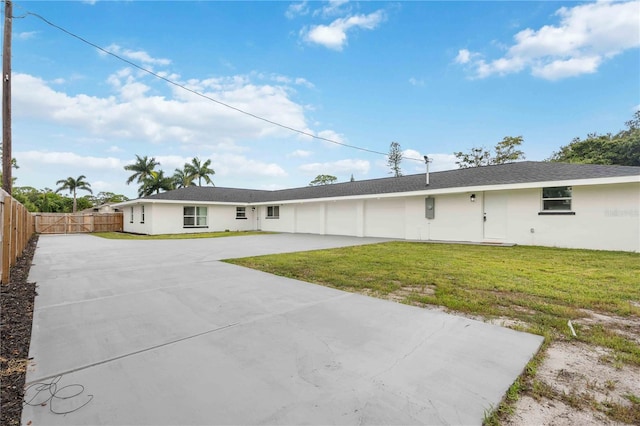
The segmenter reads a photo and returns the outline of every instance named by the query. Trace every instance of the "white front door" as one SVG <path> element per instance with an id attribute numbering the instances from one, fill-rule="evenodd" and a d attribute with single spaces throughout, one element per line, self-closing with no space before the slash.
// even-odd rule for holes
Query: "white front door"
<path id="1" fill-rule="evenodd" d="M 485 240 L 494 241 L 502 241 L 506 239 L 507 225 L 508 216 L 507 213 L 507 194 L 503 192 L 485 192 L 483 199 L 484 201 L 484 219 L 483 236 Z"/>

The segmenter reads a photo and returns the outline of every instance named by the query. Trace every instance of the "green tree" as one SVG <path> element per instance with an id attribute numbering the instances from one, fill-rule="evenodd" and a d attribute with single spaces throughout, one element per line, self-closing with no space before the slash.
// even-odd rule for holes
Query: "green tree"
<path id="1" fill-rule="evenodd" d="M 158 171 L 152 171 L 150 176 L 144 179 L 138 191 L 138 196 L 143 197 L 148 196 L 154 193 L 158 193 L 162 190 L 166 191 L 174 189 L 173 184 L 173 178 L 164 176 L 164 171 L 160 170 Z"/>
<path id="2" fill-rule="evenodd" d="M 176 168 L 172 177 L 174 184 L 174 188 L 181 188 L 189 186 L 194 185 L 193 176 L 190 176 L 186 169 L 180 169 Z"/>
<path id="3" fill-rule="evenodd" d="M 102 191 L 97 194 L 97 201 L 96 205 L 101 205 L 107 203 L 117 203 L 127 201 L 130 199 L 122 194 L 116 194 L 112 192 Z"/>
<path id="4" fill-rule="evenodd" d="M 334 183 L 337 179 L 337 177 L 331 175 L 327 175 L 321 174 L 323 175 L 317 175 L 315 179 L 312 180 L 309 184 L 309 186 L 314 186 L 325 185 Z"/>
<path id="5" fill-rule="evenodd" d="M 523 151 L 517 148 L 523 143 L 523 137 L 521 136 L 513 137 L 505 136 L 502 141 L 497 144 L 494 149 L 495 153 L 495 157 L 493 159 L 492 164 L 501 164 L 510 163 L 525 159 L 525 155 Z"/>
<path id="6" fill-rule="evenodd" d="M 104 191 L 100 191 L 97 195 L 93 196 L 86 196 L 84 197 L 91 201 L 93 206 L 100 206 L 104 204 L 111 203 L 117 203 L 130 200 L 127 197 L 121 194 L 116 194 L 112 192 Z"/>
<path id="7" fill-rule="evenodd" d="M 55 192 L 59 192 L 63 190 L 67 190 L 73 194 L 73 207 L 72 211 L 74 214 L 77 210 L 77 190 L 86 190 L 92 194 L 91 185 L 85 180 L 87 176 L 81 175 L 74 179 L 73 177 L 69 177 L 66 179 L 58 180 L 55 184 L 60 185 Z"/>
<path id="8" fill-rule="evenodd" d="M 137 154 L 135 163 L 124 166 L 125 170 L 134 172 L 126 181 L 127 185 L 131 184 L 135 180 L 138 184 L 142 183 L 144 179 L 148 178 L 154 170 L 156 166 L 160 165 L 153 156 L 150 160 L 147 156 L 141 157 Z"/>
<path id="9" fill-rule="evenodd" d="M 589 133 L 584 141 L 578 137 L 574 138 L 568 145 L 562 146 L 558 152 L 554 152 L 548 160 L 556 162 L 596 164 L 615 165 L 640 166 L 640 111 L 636 111 L 632 119 L 624 124 L 628 127 L 614 135 L 610 133 L 606 134 Z"/>
<path id="10" fill-rule="evenodd" d="M 62 212 L 64 204 L 61 196 L 49 188 L 45 188 L 45 189 L 39 192 L 39 202 L 38 211 L 43 212 Z"/>
<path id="11" fill-rule="evenodd" d="M 39 204 L 40 192 L 35 188 L 27 186 L 24 187 L 14 187 L 12 191 L 12 196 L 25 207 L 28 211 L 33 212 L 39 212 Z"/>
<path id="12" fill-rule="evenodd" d="M 487 150 L 483 147 L 473 147 L 467 153 L 459 152 L 453 152 L 457 159 L 455 163 L 461 168 L 466 168 L 484 166 L 491 164 L 491 152 Z"/>
<path id="13" fill-rule="evenodd" d="M 495 145 L 493 154 L 484 147 L 473 147 L 467 152 L 453 152 L 457 159 L 456 164 L 461 168 L 466 168 L 500 164 L 510 163 L 525 159 L 525 153 L 518 148 L 523 142 L 523 136 L 514 137 L 506 136 L 503 140 Z"/>
<path id="14" fill-rule="evenodd" d="M 91 208 L 95 205 L 92 199 L 93 197 L 88 196 L 84 196 L 82 197 L 78 197 L 77 200 L 77 210 L 80 211 Z"/>
<path id="15" fill-rule="evenodd" d="M 402 161 L 403 156 L 400 144 L 397 142 L 391 142 L 388 157 L 388 166 L 392 169 L 391 173 L 396 177 L 402 176 L 402 173 L 400 165 Z"/>
<path id="16" fill-rule="evenodd" d="M 211 164 L 210 158 L 203 163 L 202 164 L 198 157 L 194 157 L 191 162 L 184 165 L 184 170 L 187 175 L 193 179 L 198 179 L 198 186 L 201 186 L 201 180 L 204 179 L 206 183 L 210 184 L 215 186 L 209 176 L 215 175 L 215 171 L 209 167 Z"/>

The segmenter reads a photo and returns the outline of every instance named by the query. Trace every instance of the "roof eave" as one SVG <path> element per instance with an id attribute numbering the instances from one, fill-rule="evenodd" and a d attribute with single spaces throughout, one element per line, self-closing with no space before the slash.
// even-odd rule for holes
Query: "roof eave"
<path id="1" fill-rule="evenodd" d="M 433 189 L 425 186 L 425 189 L 408 191 L 340 196 L 279 200 L 261 201 L 257 202 L 237 201 L 193 200 L 151 199 L 137 199 L 116 204 L 112 207 L 124 207 L 133 205 L 148 204 L 196 204 L 242 206 L 252 206 L 296 204 L 326 201 L 336 201 L 372 199 L 392 198 L 412 196 L 426 196 L 444 194 L 453 194 L 474 192 L 508 190 L 527 189 L 555 186 L 581 186 L 626 183 L 640 183 L 640 175 L 597 178 L 552 180 L 517 183 L 479 185 L 439 188 Z"/>

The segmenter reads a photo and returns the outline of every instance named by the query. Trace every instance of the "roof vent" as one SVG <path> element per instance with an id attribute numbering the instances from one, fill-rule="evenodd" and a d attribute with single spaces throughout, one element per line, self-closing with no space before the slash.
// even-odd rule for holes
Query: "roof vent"
<path id="1" fill-rule="evenodd" d="M 429 159 L 429 157 L 425 155 L 424 158 L 426 166 L 426 186 L 429 186 L 429 163 L 433 161 L 432 159 Z"/>

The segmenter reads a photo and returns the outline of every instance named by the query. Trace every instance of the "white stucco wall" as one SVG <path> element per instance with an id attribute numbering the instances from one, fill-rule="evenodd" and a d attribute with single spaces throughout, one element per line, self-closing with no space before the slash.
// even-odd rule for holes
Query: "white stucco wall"
<path id="1" fill-rule="evenodd" d="M 526 245 L 537 245 L 559 247 L 633 251 L 640 252 L 640 184 L 635 183 L 601 186 L 573 186 L 572 210 L 576 215 L 539 215 L 541 198 L 540 189 L 509 191 L 509 216 L 508 237 L 510 242 Z"/>
<path id="2" fill-rule="evenodd" d="M 137 205 L 127 206 L 123 209 L 123 228 L 124 232 L 128 232 L 142 234 L 152 234 L 151 224 L 153 215 L 151 205 L 145 205 L 144 210 L 144 224 L 142 221 L 142 205 L 138 204 Z M 133 209 L 133 215 L 131 214 Z"/>
<path id="3" fill-rule="evenodd" d="M 572 215 L 541 215 L 541 188 L 488 191 L 472 191 L 455 194 L 434 194 L 429 196 L 435 199 L 435 218 L 425 219 L 425 196 L 409 196 L 363 199 L 309 201 L 279 204 L 279 218 L 266 218 L 267 205 L 246 206 L 247 220 L 236 220 L 236 205 L 208 205 L 208 228 L 183 228 L 183 204 L 145 204 L 145 223 L 141 223 L 141 205 L 134 205 L 134 219 L 132 224 L 130 206 L 124 207 L 124 231 L 128 232 L 158 234 L 260 229 L 264 231 L 396 238 L 400 239 L 485 242 L 499 242 L 560 247 L 633 251 L 640 252 L 640 182 L 614 184 L 573 186 Z M 471 202 L 470 195 L 475 194 L 475 201 Z"/>
<path id="4" fill-rule="evenodd" d="M 364 201 L 360 200 L 351 200 L 342 202 L 333 201 L 326 203 L 326 234 L 333 235 L 364 236 L 363 223 L 363 219 Z"/>
<path id="5" fill-rule="evenodd" d="M 256 211 L 260 214 L 259 222 L 261 225 L 259 230 L 271 232 L 281 232 L 294 233 L 296 224 L 295 205 L 291 204 L 285 204 L 283 205 L 277 204 L 272 205 L 279 205 L 279 218 L 267 218 L 267 205 L 260 206 Z"/>
<path id="6" fill-rule="evenodd" d="M 236 206 L 226 205 L 211 205 L 187 203 L 183 204 L 177 203 L 173 204 L 145 203 L 134 205 L 134 222 L 130 223 L 130 206 L 124 207 L 124 231 L 128 232 L 155 235 L 162 234 L 173 234 L 203 232 L 229 231 L 244 231 L 254 229 L 251 208 L 246 208 L 247 219 L 236 219 Z M 207 227 L 183 227 L 184 206 L 207 206 Z M 143 204 L 145 209 L 145 224 L 140 224 L 140 216 Z"/>
<path id="7" fill-rule="evenodd" d="M 364 208 L 364 236 L 391 238 L 405 238 L 405 224 L 406 216 L 405 208 L 406 198 L 392 198 L 370 199 L 365 201 Z"/>
<path id="8" fill-rule="evenodd" d="M 314 203 L 297 204 L 287 205 L 288 210 L 293 208 L 295 224 L 294 232 L 301 233 L 324 234 L 325 216 L 325 202 L 312 202 Z"/>
<path id="9" fill-rule="evenodd" d="M 425 219 L 425 197 L 409 197 L 406 202 L 406 227 L 404 235 L 405 239 L 426 240 L 459 241 L 480 241 L 482 237 L 482 197 L 481 193 L 476 194 L 476 202 L 470 202 L 470 193 L 463 193 L 459 194 L 449 194 L 432 196 L 435 200 L 435 219 Z"/>

